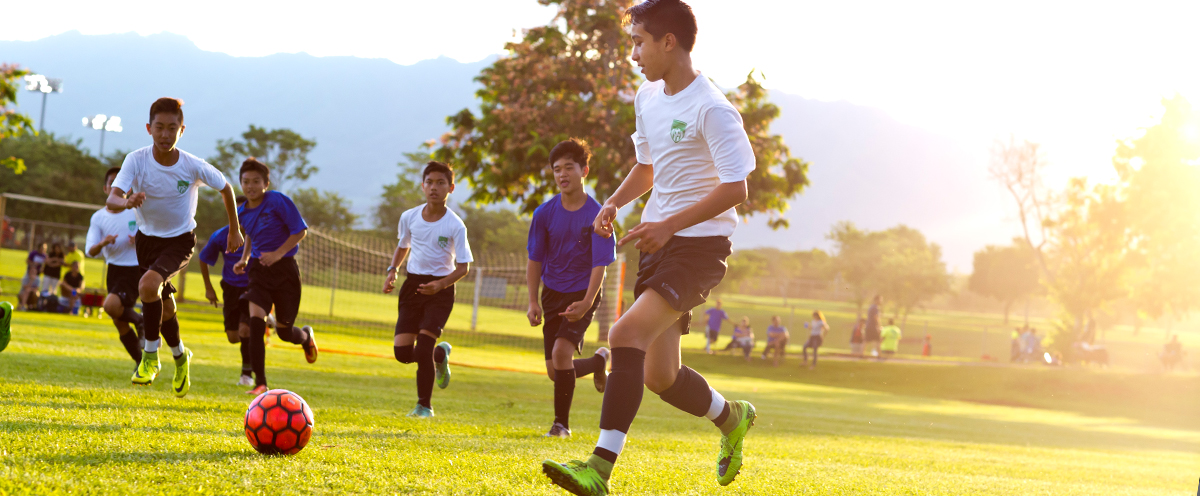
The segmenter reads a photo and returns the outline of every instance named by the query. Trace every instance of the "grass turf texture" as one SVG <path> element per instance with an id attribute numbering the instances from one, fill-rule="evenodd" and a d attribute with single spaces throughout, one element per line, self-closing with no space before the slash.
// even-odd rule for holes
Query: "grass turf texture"
<path id="1" fill-rule="evenodd" d="M 315 434 L 306 449 L 294 457 L 264 457 L 254 452 L 242 435 L 242 416 L 251 398 L 233 384 L 239 371 L 236 346 L 226 343 L 216 314 L 186 313 L 182 317 L 184 341 L 195 350 L 192 393 L 180 401 L 168 392 L 170 367 L 150 389 L 129 385 L 132 366 L 107 322 L 64 316 L 17 313 L 12 344 L 0 358 L 0 493 L 67 493 L 194 492 L 560 494 L 540 473 L 540 460 L 585 457 L 595 441 L 601 396 L 584 380 L 577 389 L 571 441 L 541 438 L 552 419 L 551 384 L 543 375 L 459 367 L 450 390 L 434 392 L 435 419 L 419 421 L 403 417 L 415 401 L 412 367 L 369 356 L 324 353 L 316 366 L 306 364 L 298 347 L 270 347 L 268 357 L 270 385 L 300 393 L 315 410 Z M 714 480 L 718 434 L 709 422 L 682 414 L 648 392 L 611 485 L 617 494 L 1192 494 L 1200 461 L 1200 426 L 1195 379 L 1069 370 L 831 362 L 814 372 L 765 368 L 691 353 L 684 357 L 728 397 L 754 401 L 761 417 L 747 440 L 747 463 L 736 483 L 721 489 Z M 454 359 L 474 364 L 541 371 L 541 354 L 497 348 L 456 347 Z M 387 354 L 389 343 L 368 337 L 323 333 L 323 348 Z M 1002 401 L 1039 406 L 1030 408 L 984 404 Z M 1113 401 L 1139 391 L 1128 401 Z"/>

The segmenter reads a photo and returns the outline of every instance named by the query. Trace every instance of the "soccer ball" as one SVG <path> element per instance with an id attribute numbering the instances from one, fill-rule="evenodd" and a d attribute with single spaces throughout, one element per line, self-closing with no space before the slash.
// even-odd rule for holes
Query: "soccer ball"
<path id="1" fill-rule="evenodd" d="M 302 450 L 310 438 L 314 421 L 314 416 L 309 406 L 299 395 L 283 389 L 273 389 L 261 394 L 251 402 L 246 412 L 244 426 L 246 436 L 249 442 L 258 452 L 269 455 L 282 454 L 295 454 Z"/>

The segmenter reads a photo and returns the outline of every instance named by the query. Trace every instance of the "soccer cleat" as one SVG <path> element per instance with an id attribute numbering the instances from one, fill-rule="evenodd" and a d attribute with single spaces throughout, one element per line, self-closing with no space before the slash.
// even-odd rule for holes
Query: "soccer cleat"
<path id="1" fill-rule="evenodd" d="M 603 356 L 605 361 L 605 365 L 601 370 L 597 371 L 593 374 L 594 384 L 597 391 L 603 393 L 605 390 L 609 365 L 610 364 L 611 356 L 609 349 L 605 347 L 599 347 L 595 354 Z"/>
<path id="2" fill-rule="evenodd" d="M 175 358 L 175 373 L 172 382 L 172 387 L 176 397 L 184 398 L 190 389 L 190 360 L 194 353 L 189 349 L 185 348 L 183 354 L 179 358 Z"/>
<path id="3" fill-rule="evenodd" d="M 560 423 L 555 422 L 551 428 L 543 437 L 571 438 L 571 431 Z"/>
<path id="4" fill-rule="evenodd" d="M 11 338 L 11 319 L 13 312 L 13 305 L 6 301 L 4 302 L 0 302 L 0 351 L 3 351 L 9 343 Z"/>
<path id="5" fill-rule="evenodd" d="M 435 416 L 433 409 L 417 404 L 407 415 L 407 417 L 418 418 L 431 418 Z"/>
<path id="6" fill-rule="evenodd" d="M 449 363 L 449 357 L 453 347 L 447 342 L 443 341 L 436 346 L 444 350 L 444 357 L 442 362 L 435 362 L 436 370 L 435 380 L 438 387 L 444 389 L 448 387 L 451 377 L 451 373 Z"/>
<path id="7" fill-rule="evenodd" d="M 247 375 L 241 375 L 239 381 L 235 384 L 238 386 L 253 386 L 254 384 L 253 378 Z"/>
<path id="8" fill-rule="evenodd" d="M 147 386 L 152 384 L 157 374 L 161 369 L 161 365 L 158 358 L 158 352 L 149 352 L 143 351 L 141 363 L 135 370 L 131 380 L 134 385 L 138 385 Z"/>
<path id="9" fill-rule="evenodd" d="M 251 395 L 257 396 L 262 394 L 268 391 L 268 387 L 265 385 L 259 385 L 246 392 L 246 394 Z"/>
<path id="10" fill-rule="evenodd" d="M 315 339 L 315 330 L 310 326 L 305 326 L 301 328 L 307 333 L 308 339 L 302 346 L 305 354 L 305 357 L 308 363 L 316 363 L 318 356 L 318 348 Z"/>
<path id="11" fill-rule="evenodd" d="M 719 485 L 726 486 L 733 482 L 742 467 L 742 452 L 744 439 L 748 431 L 754 424 L 756 413 L 754 406 L 746 400 L 730 402 L 730 421 L 735 421 L 736 425 L 732 431 L 722 436 L 718 458 L 717 472 Z"/>
<path id="12" fill-rule="evenodd" d="M 543 473 L 555 484 L 573 494 L 580 496 L 606 496 L 609 491 L 607 481 L 593 468 L 580 460 L 571 460 L 564 465 L 550 460 L 545 460 L 542 464 Z"/>

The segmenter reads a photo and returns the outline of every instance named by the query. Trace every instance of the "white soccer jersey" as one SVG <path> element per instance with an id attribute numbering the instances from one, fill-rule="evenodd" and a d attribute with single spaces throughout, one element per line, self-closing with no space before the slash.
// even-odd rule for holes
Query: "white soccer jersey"
<path id="1" fill-rule="evenodd" d="M 145 235 L 166 238 L 177 236 L 192 231 L 196 226 L 195 218 L 199 185 L 207 185 L 219 190 L 226 186 L 226 178 L 220 171 L 203 160 L 180 149 L 178 161 L 173 166 L 163 166 L 154 160 L 151 145 L 129 153 L 112 185 L 128 193 L 144 192 L 146 196 L 143 205 L 135 210 L 139 228 Z"/>
<path id="2" fill-rule="evenodd" d="M 106 209 L 100 209 L 95 212 L 91 218 L 90 224 L 86 239 L 85 251 L 89 251 L 94 246 L 110 235 L 116 235 L 115 242 L 102 248 L 101 255 L 108 264 L 120 266 L 138 266 L 138 262 L 135 249 L 135 236 L 138 231 L 138 225 L 135 212 L 128 210 L 113 214 Z"/>
<path id="3" fill-rule="evenodd" d="M 398 225 L 399 247 L 411 249 L 407 259 L 407 273 L 412 274 L 430 275 L 440 277 L 448 275 L 454 271 L 457 263 L 471 263 L 473 259 L 467 237 L 467 232 L 464 222 L 450 209 L 437 222 L 426 222 L 422 216 L 424 204 L 405 211 L 401 216 Z"/>
<path id="4" fill-rule="evenodd" d="M 632 135 L 639 164 L 653 164 L 653 190 L 642 216 L 643 222 L 659 222 L 704 199 L 719 184 L 744 180 L 755 169 L 755 156 L 743 126 L 740 114 L 716 86 L 700 73 L 688 87 L 674 95 L 666 95 L 664 81 L 642 83 L 635 98 L 636 132 Z M 738 222 L 736 210 L 732 208 L 715 217 L 679 231 L 675 235 L 687 237 L 731 236 Z"/>

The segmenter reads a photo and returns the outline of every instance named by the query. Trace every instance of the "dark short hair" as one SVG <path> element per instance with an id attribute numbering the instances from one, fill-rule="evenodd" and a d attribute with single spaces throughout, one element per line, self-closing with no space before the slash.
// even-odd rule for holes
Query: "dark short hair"
<path id="1" fill-rule="evenodd" d="M 627 10 L 626 17 L 630 24 L 639 24 L 658 41 L 668 33 L 673 34 L 679 44 L 685 51 L 690 53 L 694 46 L 698 29 L 695 17 L 689 5 L 679 0 L 648 0 Z"/>
<path id="2" fill-rule="evenodd" d="M 449 183 L 454 184 L 454 173 L 450 166 L 444 163 L 436 161 L 429 161 L 427 164 L 422 173 L 422 183 L 430 173 L 443 173 L 448 179 Z"/>
<path id="3" fill-rule="evenodd" d="M 586 142 L 575 138 L 570 138 L 559 143 L 552 148 L 549 155 L 549 162 L 551 166 L 562 158 L 570 158 L 577 164 L 582 167 L 587 167 L 591 156 L 590 150 Z"/>
<path id="4" fill-rule="evenodd" d="M 121 168 L 120 166 L 116 166 L 108 169 L 104 176 L 104 181 L 107 182 L 109 178 L 116 175 L 120 172 Z"/>
<path id="5" fill-rule="evenodd" d="M 184 102 L 178 98 L 163 97 L 155 101 L 150 108 L 149 118 L 149 122 L 153 122 L 155 115 L 159 113 L 170 113 L 178 116 L 181 124 L 183 123 L 184 117 L 182 109 Z"/>
<path id="6" fill-rule="evenodd" d="M 242 165 L 239 172 L 239 181 L 246 172 L 258 172 L 265 182 L 270 183 L 270 175 L 269 168 L 264 164 L 253 157 L 250 157 L 243 161 Z"/>

